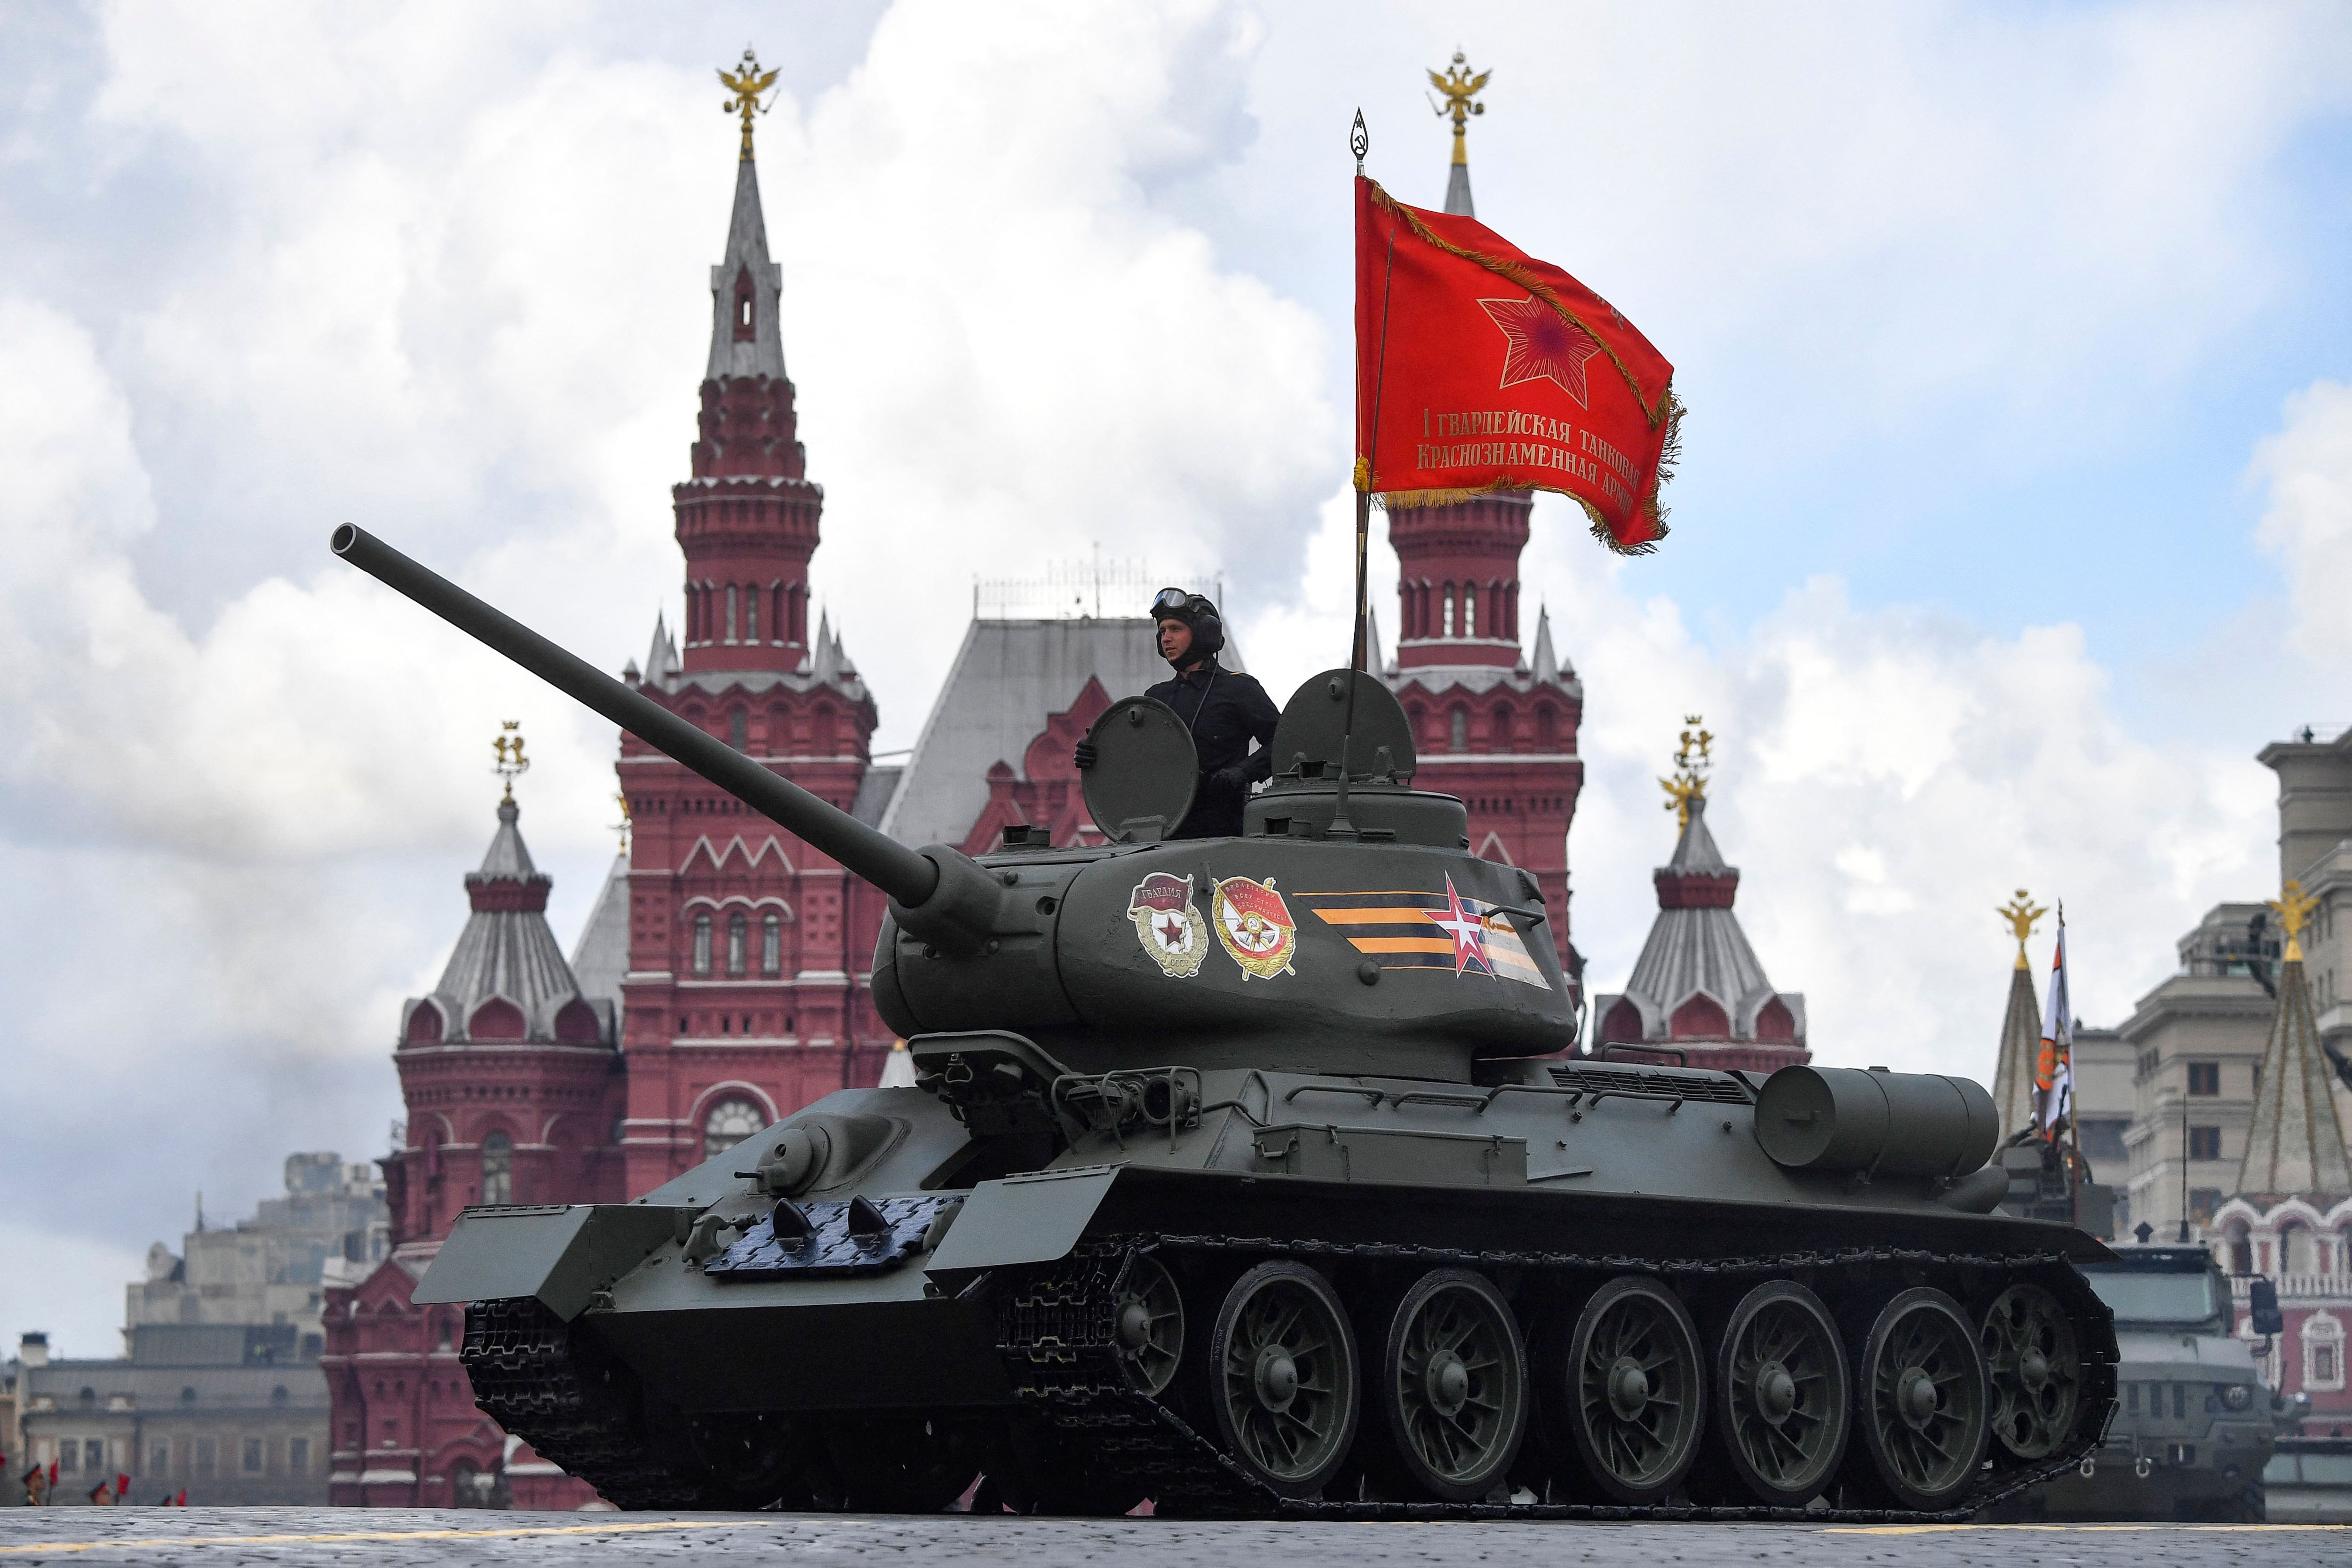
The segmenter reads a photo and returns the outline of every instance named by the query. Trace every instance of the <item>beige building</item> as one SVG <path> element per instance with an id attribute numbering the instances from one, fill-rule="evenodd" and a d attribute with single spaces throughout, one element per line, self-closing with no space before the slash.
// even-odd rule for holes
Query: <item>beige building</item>
<path id="1" fill-rule="evenodd" d="M 2255 1082 L 2276 1004 L 2271 991 L 2279 949 L 2265 904 L 2249 902 L 2217 904 L 2178 945 L 2179 969 L 2142 998 L 2118 1032 L 2133 1055 L 2134 1112 L 2129 1132 L 2128 1227 L 2149 1223 L 2158 1240 L 2179 1240 L 2184 1212 L 2195 1236 L 2234 1186 L 2252 1116 Z"/>
<path id="2" fill-rule="evenodd" d="M 185 1235 L 179 1253 L 159 1242 L 149 1250 L 146 1278 L 126 1288 L 127 1358 L 50 1361 L 41 1336 L 26 1335 L 16 1387 L 23 1431 L 8 1450 L 16 1474 L 32 1462 L 58 1465 L 57 1504 L 82 1503 L 99 1480 L 129 1478 L 127 1502 L 150 1503 L 184 1490 L 191 1505 L 280 1503 L 324 1505 L 329 1500 L 329 1396 L 321 1370 L 323 1288 L 344 1270 L 372 1267 L 384 1253 L 389 1215 L 373 1168 L 325 1153 L 295 1155 L 285 1162 L 286 1194 L 262 1201 L 255 1216 L 231 1228 L 200 1227 Z"/>

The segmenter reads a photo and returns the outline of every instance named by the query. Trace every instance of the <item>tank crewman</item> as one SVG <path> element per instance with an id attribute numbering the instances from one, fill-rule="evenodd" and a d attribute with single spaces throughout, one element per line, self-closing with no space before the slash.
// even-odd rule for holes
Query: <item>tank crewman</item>
<path id="1" fill-rule="evenodd" d="M 1224 625 L 1215 605 L 1204 596 L 1169 587 L 1156 595 L 1151 607 L 1159 651 L 1176 671 L 1172 678 L 1150 686 L 1146 695 L 1169 706 L 1186 725 L 1193 739 L 1200 772 L 1192 807 L 1171 838 L 1182 839 L 1240 835 L 1251 785 L 1270 777 L 1272 758 L 1269 749 L 1280 712 L 1254 676 L 1223 668 L 1216 658 L 1224 644 Z M 1080 740 L 1073 758 L 1080 769 L 1091 768 L 1097 758 L 1091 740 Z"/>
<path id="2" fill-rule="evenodd" d="M 22 1475 L 21 1479 L 25 1490 L 26 1507 L 38 1507 L 46 1504 L 47 1480 L 43 1467 L 37 1462 Z"/>

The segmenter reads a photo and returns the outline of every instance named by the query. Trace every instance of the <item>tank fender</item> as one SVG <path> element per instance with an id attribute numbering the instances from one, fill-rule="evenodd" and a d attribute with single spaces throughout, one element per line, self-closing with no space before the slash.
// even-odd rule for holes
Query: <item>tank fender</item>
<path id="1" fill-rule="evenodd" d="M 1986 1166 L 1958 1181 L 1936 1198 L 1938 1204 L 1963 1213 L 1988 1214 L 1992 1213 L 2009 1191 L 2010 1176 L 2006 1166 L 1994 1165 Z"/>
<path id="2" fill-rule="evenodd" d="M 934 1275 L 1055 1260 L 1068 1254 L 1083 1234 L 1123 1167 L 1113 1166 L 1026 1173 L 977 1184 L 925 1269 Z"/>
<path id="3" fill-rule="evenodd" d="M 421 1305 L 515 1298 L 535 1298 L 567 1322 L 585 1309 L 591 1299 L 666 1242 L 680 1238 L 694 1219 L 695 1208 L 639 1205 L 534 1206 L 468 1210 L 461 1214 L 411 1299 Z"/>

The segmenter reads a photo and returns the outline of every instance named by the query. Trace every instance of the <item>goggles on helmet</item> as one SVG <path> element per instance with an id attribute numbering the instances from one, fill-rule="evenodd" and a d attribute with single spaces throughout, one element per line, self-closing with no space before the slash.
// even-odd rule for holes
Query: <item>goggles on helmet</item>
<path id="1" fill-rule="evenodd" d="M 1189 608 L 1192 597 L 1187 591 L 1179 588 L 1171 587 L 1161 590 L 1153 600 L 1151 609 L 1155 619 L 1189 619 Z"/>

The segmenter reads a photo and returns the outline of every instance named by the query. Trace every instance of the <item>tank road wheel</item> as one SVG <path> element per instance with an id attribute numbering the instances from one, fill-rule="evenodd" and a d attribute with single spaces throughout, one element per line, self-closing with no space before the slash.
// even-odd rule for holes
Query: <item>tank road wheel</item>
<path id="1" fill-rule="evenodd" d="M 808 1440 L 785 1416 L 761 1413 L 706 1415 L 687 1417 L 686 1426 L 692 1449 L 707 1471 L 703 1490 L 712 1505 L 738 1511 L 758 1511 L 781 1502 L 788 1510 L 811 1507 L 812 1489 L 803 1473 L 808 1463 Z"/>
<path id="2" fill-rule="evenodd" d="M 1485 1497 L 1505 1477 L 1524 1437 L 1527 1421 L 1526 1354 L 1512 1312 L 1493 1285 L 1477 1273 L 1448 1268 L 1426 1274 L 1407 1291 L 1389 1323 L 1377 1396 L 1398 1460 L 1414 1488 L 1442 1501 L 1466 1501 Z"/>
<path id="3" fill-rule="evenodd" d="M 1304 1499 L 1318 1492 L 1343 1463 L 1356 1431 L 1360 1401 L 1355 1343 L 1338 1297 L 1320 1274 L 1304 1265 L 1287 1260 L 1263 1263 L 1244 1273 L 1227 1293 L 1217 1319 L 1211 1343 L 1212 1402 L 1219 1433 L 1232 1457 L 1281 1497 Z"/>
<path id="4" fill-rule="evenodd" d="M 1172 1381 L 1182 1354 L 1185 1327 L 1182 1304 L 1176 1282 L 1163 1264 L 1146 1253 L 1130 1258 L 1115 1290 L 1114 1325 L 1119 1364 L 1131 1387 L 1147 1396 L 1160 1396 Z"/>
<path id="5" fill-rule="evenodd" d="M 1567 1372 L 1568 1417 L 1572 1443 L 1590 1474 L 1605 1493 L 1623 1504 L 1644 1505 L 1663 1500 L 1682 1480 L 1698 1452 L 1704 1426 L 1703 1370 L 1697 1338 L 1687 1312 L 1671 1291 L 1654 1279 L 1622 1275 L 1602 1286 L 1585 1305 L 1570 1333 Z"/>
<path id="6" fill-rule="evenodd" d="M 1823 1490 L 1843 1458 L 1850 1427 L 1847 1362 L 1833 1319 L 1814 1292 L 1792 1281 L 1769 1281 L 1750 1291 L 1731 1313 L 1717 1359 L 1714 1402 L 1723 1453 L 1740 1487 L 1757 1500 L 1775 1507 L 1801 1507 Z"/>
<path id="7" fill-rule="evenodd" d="M 2076 1421 L 2082 1365 L 2074 1328 L 2054 1295 L 2038 1284 L 2020 1283 L 2000 1291 L 1988 1310 L 1979 1333 L 1993 1396 L 1992 1432 L 2004 1449 L 2021 1460 L 2045 1458 L 2072 1435 Z"/>
<path id="8" fill-rule="evenodd" d="M 1976 1336 L 1957 1303 L 1941 1291 L 1920 1287 L 1898 1293 L 1880 1312 L 1868 1333 L 1856 1382 L 1862 1435 L 1876 1481 L 1904 1508 L 1927 1511 L 1953 1506 L 1965 1491 L 1982 1459 L 1990 1437 L 1985 1362 Z"/>
<path id="9" fill-rule="evenodd" d="M 942 1511 L 971 1485 L 980 1469 L 978 1455 L 962 1432 L 933 1418 L 917 1416 L 863 1418 L 850 1421 L 834 1434 L 830 1452 L 845 1493 L 842 1506 L 854 1512 L 924 1513 Z"/>

